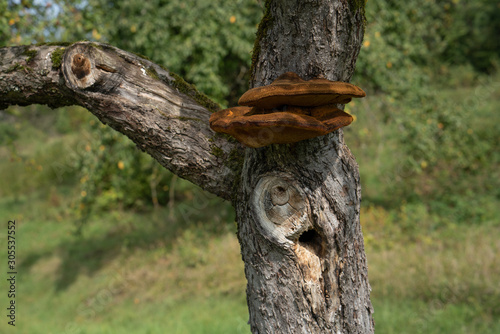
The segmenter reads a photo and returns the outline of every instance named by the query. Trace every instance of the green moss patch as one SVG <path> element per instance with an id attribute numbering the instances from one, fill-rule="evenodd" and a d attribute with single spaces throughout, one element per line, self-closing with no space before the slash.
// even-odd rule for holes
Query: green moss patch
<path id="1" fill-rule="evenodd" d="M 353 14 L 354 15 L 359 11 L 362 16 L 363 20 L 363 31 L 364 33 L 367 23 L 367 22 L 365 14 L 365 8 L 366 0 L 350 0 L 349 2 L 349 6 L 351 11 Z"/>
<path id="2" fill-rule="evenodd" d="M 366 0 L 350 0 L 349 3 L 350 7 L 353 12 L 355 12 L 359 9 L 362 9 L 363 13 L 365 8 Z"/>
<path id="3" fill-rule="evenodd" d="M 32 50 L 28 48 L 23 52 L 23 55 L 27 56 L 26 63 L 28 63 L 34 59 L 38 53 L 38 51 L 36 50 Z"/>
<path id="4" fill-rule="evenodd" d="M 181 116 L 177 117 L 173 117 L 182 121 L 192 121 L 203 122 L 202 120 L 197 118 L 191 117 L 186 117 Z"/>
<path id="5" fill-rule="evenodd" d="M 6 70 L 5 71 L 4 73 L 10 73 L 16 71 L 22 70 L 26 68 L 25 67 L 18 63 L 15 63 L 15 64 L 11 66 Z"/>
<path id="6" fill-rule="evenodd" d="M 244 156 L 241 151 L 237 148 L 234 148 L 229 154 L 226 165 L 227 167 L 236 172 L 241 171 L 244 161 Z"/>
<path id="7" fill-rule="evenodd" d="M 147 66 L 145 70 L 147 75 L 156 80 L 160 80 L 160 79 L 157 72 L 152 65 L 148 67 Z"/>
<path id="8" fill-rule="evenodd" d="M 211 100 L 205 95 L 197 90 L 194 86 L 188 83 L 182 78 L 178 75 L 172 72 L 169 72 L 169 75 L 175 80 L 168 83 L 178 90 L 178 91 L 192 98 L 197 102 L 212 112 L 216 112 L 222 108 L 218 104 Z"/>
<path id="9" fill-rule="evenodd" d="M 263 39 L 267 32 L 273 21 L 270 10 L 271 4 L 271 0 L 266 0 L 265 6 L 265 10 L 264 15 L 258 27 L 255 40 L 254 47 L 252 51 L 251 65 L 250 72 L 252 76 L 254 75 L 255 67 L 257 63 L 261 49 L 260 43 L 261 39 Z"/>
<path id="10" fill-rule="evenodd" d="M 51 55 L 52 67 L 57 69 L 58 67 L 59 69 L 62 63 L 62 58 L 64 54 L 65 50 L 65 48 L 59 48 L 55 50 L 54 50 Z"/>
<path id="11" fill-rule="evenodd" d="M 218 158 L 224 158 L 225 155 L 223 150 L 219 147 L 214 145 L 211 148 L 211 154 L 217 157 Z"/>
<path id="12" fill-rule="evenodd" d="M 44 43 L 40 43 L 34 44 L 37 46 L 62 46 L 66 47 L 71 45 L 75 43 L 71 42 L 62 42 L 58 41 L 60 42 L 52 42 Z"/>
<path id="13" fill-rule="evenodd" d="M 153 61 L 150 58 L 142 54 L 131 51 L 128 51 L 131 53 L 139 57 L 149 61 Z"/>

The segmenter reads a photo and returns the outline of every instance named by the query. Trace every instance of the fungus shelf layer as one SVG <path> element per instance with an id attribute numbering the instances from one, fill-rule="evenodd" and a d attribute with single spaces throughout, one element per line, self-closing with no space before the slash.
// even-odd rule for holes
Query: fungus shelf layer
<path id="1" fill-rule="evenodd" d="M 302 79 L 296 74 L 292 72 L 287 72 L 279 77 L 269 85 L 251 89 L 242 95 L 237 104 L 244 106 L 257 106 L 266 109 L 272 109 L 284 105 L 304 106 L 308 107 L 325 105 L 330 104 L 344 104 L 350 102 L 352 98 L 360 98 L 366 96 L 366 93 L 360 88 L 349 83 L 328 80 L 321 78 L 315 78 L 308 81 Z"/>
<path id="2" fill-rule="evenodd" d="M 317 78 L 306 81 L 293 72 L 286 72 L 269 85 L 252 89 L 243 94 L 239 101 L 240 107 L 233 107 L 213 113 L 210 118 L 210 126 L 214 131 L 229 134 L 245 145 L 255 148 L 273 144 L 280 144 L 291 143 L 327 134 L 351 123 L 353 119 L 350 115 L 337 108 L 337 104 L 344 104 L 350 102 L 353 97 L 363 97 L 367 94 L 358 87 L 348 83 L 331 81 L 321 78 Z"/>
<path id="3" fill-rule="evenodd" d="M 279 144 L 292 143 L 311 138 L 327 134 L 339 128 L 351 124 L 353 117 L 341 110 L 330 105 L 313 108 L 309 108 L 308 113 L 300 113 L 284 111 L 269 113 L 263 113 L 255 112 L 253 107 L 235 107 L 223 110 L 213 114 L 210 118 L 210 126 L 214 131 L 229 134 L 245 145 L 254 148 L 266 146 L 272 144 Z"/>

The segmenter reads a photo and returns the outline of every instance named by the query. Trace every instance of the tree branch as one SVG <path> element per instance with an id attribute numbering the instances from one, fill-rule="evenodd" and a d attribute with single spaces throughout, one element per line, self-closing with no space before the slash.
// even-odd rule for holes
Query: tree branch
<path id="1" fill-rule="evenodd" d="M 0 49 L 0 110 L 10 105 L 46 104 L 53 108 L 71 105 L 79 105 L 88 109 L 104 123 L 129 137 L 142 150 L 148 153 L 165 167 L 180 176 L 225 199 L 231 199 L 233 185 L 240 175 L 244 148 L 239 143 L 215 133 L 209 127 L 208 119 L 211 113 L 220 107 L 176 75 L 146 59 L 105 44 L 86 42 L 79 42 L 69 46 L 49 45 L 8 47 Z"/>

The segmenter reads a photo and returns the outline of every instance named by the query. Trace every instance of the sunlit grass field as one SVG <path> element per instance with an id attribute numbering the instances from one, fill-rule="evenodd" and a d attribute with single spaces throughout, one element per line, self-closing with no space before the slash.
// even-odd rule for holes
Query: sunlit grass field
<path id="1" fill-rule="evenodd" d="M 29 334 L 152 333 L 250 333 L 245 296 L 245 280 L 232 209 L 229 204 L 186 184 L 191 195 L 172 205 L 140 212 L 124 209 L 102 210 L 93 213 L 79 236 L 75 234 L 78 202 L 81 192 L 76 171 L 67 168 L 62 179 L 58 179 L 56 166 L 82 138 L 80 133 L 55 134 L 47 131 L 57 112 L 48 110 L 38 121 L 12 124 L 23 135 L 10 147 L 0 147 L 0 217 L 4 222 L 0 231 L 0 249 L 6 249 L 6 221 L 15 219 L 17 223 L 17 315 L 15 332 Z M 480 221 L 456 223 L 454 217 L 428 211 L 425 205 L 417 203 L 394 202 L 389 205 L 382 200 L 386 186 L 377 176 L 380 169 L 388 168 L 395 141 L 379 142 L 379 137 L 390 138 L 395 134 L 374 116 L 357 113 L 357 120 L 346 133 L 346 143 L 354 142 L 353 136 L 362 136 L 363 146 L 354 145 L 353 151 L 360 165 L 365 195 L 361 215 L 365 241 L 377 333 L 500 333 L 500 218 L 499 199 L 491 196 L 477 199 Z M 481 110 L 482 118 L 471 123 L 475 130 L 498 119 L 500 96 L 492 94 Z M 475 86 L 443 93 L 456 100 L 474 93 Z M 0 306 L 7 307 L 5 269 L 0 282 Z M 0 333 L 11 333 L 4 315 L 0 324 Z"/>
<path id="2" fill-rule="evenodd" d="M 15 218 L 19 224 L 17 234 L 19 265 L 18 270 L 17 331 L 22 333 L 164 333 L 167 327 L 169 333 L 249 333 L 245 294 L 245 280 L 234 225 L 226 222 L 209 222 L 201 219 L 191 223 L 169 219 L 167 210 L 163 210 L 155 215 L 114 212 L 96 217 L 80 237 L 73 236 L 74 227 L 71 222 L 47 216 L 37 217 L 50 202 L 37 192 L 17 201 L 5 199 L 0 202 L 1 217 Z M 403 333 L 496 333 L 500 332 L 499 307 L 500 247 L 498 222 L 487 222 L 480 226 L 451 226 L 429 234 L 415 235 L 415 241 L 391 239 L 390 245 L 373 238 L 371 232 L 383 240 L 385 228 L 368 209 L 363 212 L 367 240 L 366 247 L 377 331 L 381 333 Z"/>

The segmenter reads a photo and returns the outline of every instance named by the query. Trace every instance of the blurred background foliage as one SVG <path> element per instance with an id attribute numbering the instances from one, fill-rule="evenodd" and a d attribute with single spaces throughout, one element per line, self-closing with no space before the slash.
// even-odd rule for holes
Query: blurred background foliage
<path id="1" fill-rule="evenodd" d="M 404 325 L 410 333 L 500 333 L 500 290 L 494 278 L 500 276 L 498 259 L 500 234 L 500 117 L 498 111 L 500 103 L 500 3 L 492 0 L 465 0 L 407 1 L 368 1 L 366 5 L 367 27 L 353 82 L 367 91 L 367 98 L 347 104 L 346 110 L 354 115 L 356 122 L 344 129 L 346 141 L 360 165 L 363 194 L 361 218 L 365 237 L 378 331 L 395 334 Z M 227 333 L 246 323 L 244 301 L 226 297 L 243 294 L 244 282 L 239 256 L 220 264 L 213 254 L 239 252 L 234 236 L 234 215 L 229 204 L 214 198 L 162 168 L 126 138 L 99 123 L 89 112 L 75 106 L 54 111 L 40 105 L 26 108 L 12 107 L 0 113 L 1 176 L 3 185 L 0 189 L 3 214 L 25 209 L 25 219 L 46 222 L 47 232 L 38 227 L 25 231 L 34 238 L 58 235 L 65 242 L 46 241 L 26 246 L 34 255 L 24 262 L 29 269 L 39 274 L 36 264 L 46 254 L 61 254 L 60 275 L 45 278 L 62 290 L 73 284 L 84 292 L 87 285 L 74 283 L 76 274 L 110 270 L 118 263 L 135 275 L 138 269 L 150 272 L 152 266 L 178 294 L 171 300 L 176 306 L 187 294 L 211 295 L 200 287 L 210 287 L 226 307 L 238 309 L 243 318 L 232 324 Z M 236 105 L 238 97 L 247 89 L 251 54 L 257 25 L 263 13 L 263 0 L 158 0 L 148 1 L 64 0 L 0 1 L 0 46 L 61 41 L 91 40 L 112 44 L 125 50 L 141 54 L 175 72 L 223 106 Z M 94 329 L 95 318 L 85 320 L 88 332 L 104 333 L 103 328 L 114 319 L 130 319 L 129 311 L 141 300 L 139 287 L 128 295 L 134 301 L 118 308 L 126 315 L 111 313 Z M 74 241 L 65 235 L 73 230 L 60 222 L 74 222 L 79 226 L 86 221 L 94 221 L 83 230 L 88 242 Z M 174 332 L 224 333 L 223 325 L 201 319 L 202 329 L 185 328 Z M 181 307 L 175 310 L 165 307 L 189 324 L 191 315 Z M 214 306 L 196 302 L 181 305 L 203 312 Z M 147 288 L 170 300 L 152 277 Z M 160 258 L 176 275 L 156 267 Z M 124 298 L 121 292 L 113 292 L 112 303 Z M 148 296 L 151 307 L 157 305 L 152 291 Z M 231 279 L 221 280 L 215 269 L 222 272 Z M 54 305 L 62 302 L 61 296 L 54 299 Z M 176 250 L 165 253 L 173 243 Z M 75 297 L 74 306 L 83 303 Z M 139 266 L 140 257 L 148 260 Z"/>
<path id="2" fill-rule="evenodd" d="M 390 160 L 381 170 L 361 165 L 362 173 L 366 181 L 375 177 L 383 179 L 383 191 L 376 190 L 383 198 L 372 199 L 396 203 L 401 200 L 424 203 L 431 212 L 444 215 L 454 213 L 454 220 L 466 222 L 476 222 L 481 220 L 482 194 L 498 199 L 500 194 L 498 135 L 500 131 L 496 114 L 492 116 L 488 101 L 497 97 L 500 87 L 498 80 L 490 75 L 497 72 L 500 56 L 499 36 L 500 32 L 500 5 L 496 1 L 482 0 L 470 2 L 454 0 L 450 1 L 380 1 L 367 4 L 367 26 L 362 51 L 358 59 L 354 80 L 366 89 L 370 97 L 362 102 L 363 106 L 353 109 L 361 117 L 374 111 L 367 103 L 375 103 L 379 121 L 383 122 L 384 130 L 390 138 L 379 138 L 381 145 L 395 145 Z M 354 152 L 367 139 L 362 136 L 354 136 L 355 143 Z M 466 86 L 475 88 L 460 99 L 455 99 Z M 363 196 L 367 201 L 371 201 L 370 191 Z M 368 182 L 364 187 L 372 188 Z"/>
<path id="3" fill-rule="evenodd" d="M 256 28 L 260 20 L 262 9 L 257 1 L 230 0 L 208 1 L 112 1 L 100 0 L 60 1 L 8 1 L 0 29 L 3 33 L 0 45 L 35 43 L 58 41 L 93 40 L 112 44 L 120 48 L 143 55 L 177 73 L 216 101 L 225 105 L 234 104 L 247 87 L 250 54 Z M 110 209 L 116 207 L 131 207 L 144 210 L 144 205 L 159 205 L 167 203 L 172 174 L 159 166 L 156 162 L 140 153 L 131 142 L 116 133 L 104 130 L 96 124 L 92 117 L 88 117 L 79 128 L 88 132 L 92 140 L 78 156 L 74 166 L 80 173 L 82 201 L 77 207 L 82 222 L 87 219 L 91 209 Z M 67 115 L 59 113 L 59 124 L 67 123 Z M 183 187 L 184 183 L 180 182 L 177 187 Z"/>
<path id="4" fill-rule="evenodd" d="M 433 212 L 459 209 L 462 213 L 460 220 L 477 219 L 478 192 L 500 197 L 498 170 L 499 154 L 497 146 L 499 123 L 481 117 L 475 109 L 482 106 L 500 87 L 488 75 L 496 72 L 500 57 L 500 4 L 490 0 L 463 1 L 457 0 L 399 2 L 390 0 L 368 3 L 366 10 L 368 23 L 364 42 L 353 81 L 363 87 L 371 97 L 365 100 L 375 103 L 379 118 L 391 138 L 379 145 L 389 146 L 393 141 L 397 148 L 383 169 L 372 170 L 369 164 L 361 164 L 363 180 L 384 179 L 382 186 L 366 182 L 365 187 L 379 189 L 372 198 L 370 189 L 364 193 L 365 202 L 391 205 L 395 198 L 423 203 Z M 126 50 L 146 55 L 154 61 L 179 74 L 222 105 L 236 105 L 238 98 L 247 88 L 249 65 L 256 27 L 261 17 L 263 4 L 255 0 L 225 0 L 211 1 L 185 0 L 157 1 L 58 0 L 54 1 L 10 1 L 2 3 L 4 14 L 0 22 L 0 45 L 57 41 L 92 40 L 109 43 Z M 147 205 L 165 204 L 169 199 L 165 192 L 172 176 L 149 158 L 142 158 L 132 143 L 95 125 L 89 116 L 79 128 L 91 133 L 93 149 L 90 154 L 79 154 L 75 167 L 79 171 L 83 197 L 80 208 L 110 208 L 114 206 L 143 208 Z M 443 89 L 478 86 L 467 100 L 458 102 Z M 353 135 L 351 147 L 356 153 L 367 137 Z M 64 133 L 64 124 L 69 115 L 59 111 L 58 128 Z M 2 135 L 3 140 L 12 142 L 15 132 L 9 126 Z M 355 108 L 350 104 L 347 109 L 364 116 L 364 107 Z M 496 176 L 486 182 L 484 175 Z M 133 176 L 130 180 L 121 181 L 125 176 Z M 103 158 L 113 162 L 103 164 Z M 347 133 L 357 131 L 353 126 Z"/>

